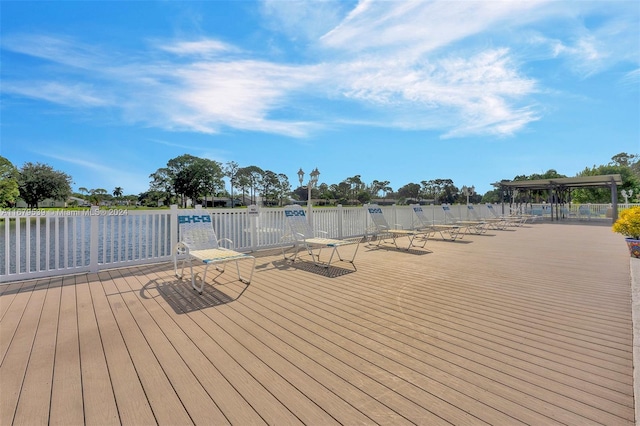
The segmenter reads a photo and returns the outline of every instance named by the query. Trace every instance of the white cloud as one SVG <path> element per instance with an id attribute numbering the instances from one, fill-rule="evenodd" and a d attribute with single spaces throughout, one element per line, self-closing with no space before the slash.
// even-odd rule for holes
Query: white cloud
<path id="1" fill-rule="evenodd" d="M 474 134 L 510 135 L 541 117 L 534 97 L 545 89 L 541 83 L 526 75 L 520 68 L 533 48 L 536 55 L 562 59 L 577 73 L 586 77 L 625 61 L 637 64 L 637 12 L 629 18 L 600 19 L 598 26 L 588 28 L 581 23 L 591 4 L 538 1 L 382 1 L 364 0 L 348 11 L 352 3 L 334 2 L 264 1 L 261 10 L 267 27 L 309 42 L 308 51 L 319 54 L 316 61 L 280 63 L 263 59 L 264 52 L 250 52 L 214 38 L 155 42 L 151 52 L 136 52 L 109 54 L 109 49 L 76 42 L 70 38 L 47 35 L 12 36 L 3 37 L 3 48 L 53 62 L 57 67 L 35 68 L 33 81 L 4 79 L 2 91 L 76 107 L 116 106 L 122 110 L 123 120 L 171 130 L 213 133 L 234 129 L 302 137 L 331 123 L 369 123 L 375 121 L 389 127 L 441 130 L 446 137 Z M 356 108 L 333 110 L 336 102 Z M 526 35 L 512 38 L 523 28 Z M 83 83 L 64 83 L 76 79 Z M 326 111 L 317 105 L 329 106 Z"/>
<path id="2" fill-rule="evenodd" d="M 10 82 L 4 83 L 2 89 L 4 92 L 22 96 L 34 99 L 38 99 L 71 107 L 98 107 L 110 105 L 111 101 L 107 99 L 95 89 L 92 85 L 76 83 L 72 84 L 67 84 L 56 82 L 29 81 L 31 82 Z"/>
<path id="3" fill-rule="evenodd" d="M 280 108 L 289 107 L 291 93 L 305 88 L 314 78 L 309 69 L 249 60 L 216 61 L 210 60 L 172 66 L 153 70 L 154 77 L 145 84 L 132 88 L 132 96 L 126 103 L 127 115 L 136 120 L 142 120 L 167 129 L 195 131 L 205 133 L 218 133 L 225 127 L 246 130 L 275 133 L 298 137 L 304 136 L 314 125 L 301 120 L 273 119 L 268 117 Z M 142 72 L 149 76 L 149 70 L 136 67 L 129 70 L 133 74 Z"/>
<path id="4" fill-rule="evenodd" d="M 405 54 L 413 51 L 413 57 L 430 52 L 475 34 L 480 33 L 497 25 L 503 21 L 510 21 L 526 19 L 527 12 L 546 2 L 540 1 L 513 1 L 509 2 L 487 1 L 434 1 L 412 0 L 395 2 L 364 0 L 349 15 L 342 23 L 323 36 L 321 42 L 328 47 L 351 52 L 356 51 L 398 49 Z"/>
<path id="5" fill-rule="evenodd" d="M 217 40 L 209 39 L 200 39 L 202 40 L 190 41 L 180 41 L 163 45 L 159 45 L 158 48 L 165 51 L 181 56 L 188 56 L 192 55 L 197 56 L 210 56 L 216 54 L 221 54 L 227 52 L 232 52 L 237 50 L 235 47 Z"/>
<path id="6" fill-rule="evenodd" d="M 320 36 L 338 25 L 343 18 L 348 12 L 353 3 L 344 0 L 324 1 L 290 0 L 286 1 L 278 0 L 264 0 L 262 3 L 261 12 L 264 19 L 264 25 L 271 30 L 283 33 L 295 40 L 316 41 Z"/>
<path id="7" fill-rule="evenodd" d="M 414 62 L 403 60 L 383 60 L 376 57 L 331 68 L 338 74 L 334 81 L 329 78 L 327 86 L 334 84 L 348 98 L 377 107 L 381 115 L 386 116 L 386 121 L 402 128 L 421 129 L 464 129 L 448 131 L 449 136 L 472 133 L 474 129 L 478 133 L 512 134 L 537 117 L 530 109 L 511 105 L 517 100 L 536 92 L 535 81 L 521 76 L 510 59 L 508 49 L 486 51 L 470 58 L 450 57 L 421 62 Z"/>
<path id="8" fill-rule="evenodd" d="M 94 69 L 99 68 L 98 61 L 101 57 L 98 47 L 81 43 L 70 37 L 57 35 L 35 34 L 15 34 L 2 37 L 2 47 L 8 50 L 43 59 L 75 68 L 86 69 Z M 107 65 L 102 60 L 100 65 Z M 111 60 L 116 59 L 112 57 Z"/>

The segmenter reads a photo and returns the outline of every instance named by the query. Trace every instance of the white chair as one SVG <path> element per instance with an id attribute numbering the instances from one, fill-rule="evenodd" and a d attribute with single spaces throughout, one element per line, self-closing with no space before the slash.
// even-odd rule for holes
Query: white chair
<path id="1" fill-rule="evenodd" d="M 462 226 L 467 228 L 467 233 L 480 234 L 487 232 L 487 223 L 483 221 L 468 220 L 464 220 L 454 217 L 451 211 L 450 206 L 446 204 L 442 204 L 442 208 L 444 212 L 446 220 L 451 224 Z"/>
<path id="2" fill-rule="evenodd" d="M 527 215 L 523 215 L 518 213 L 513 213 L 509 215 L 501 215 L 495 210 L 493 205 L 487 202 L 486 206 L 488 210 L 492 215 L 494 217 L 498 219 L 502 219 L 506 221 L 507 226 L 518 226 L 522 224 L 526 219 Z"/>
<path id="3" fill-rule="evenodd" d="M 372 224 L 367 231 L 366 233 L 376 237 L 378 241 L 378 245 L 390 238 L 397 249 L 400 249 L 397 243 L 397 238 L 406 236 L 409 240 L 409 244 L 406 250 L 409 250 L 414 244 L 415 239 L 421 235 L 424 241 L 423 245 L 418 247 L 424 248 L 428 238 L 428 233 L 423 231 L 402 229 L 390 227 L 380 207 L 375 204 L 371 204 L 366 207 L 372 220 Z"/>
<path id="4" fill-rule="evenodd" d="M 589 205 L 580 205 L 578 209 L 578 216 L 580 219 L 585 218 L 588 220 L 592 219 L 591 218 L 592 213 Z"/>
<path id="5" fill-rule="evenodd" d="M 431 223 L 425 215 L 422 207 L 418 204 L 410 204 L 417 220 L 414 224 L 416 229 L 425 232 L 429 232 L 429 237 L 434 236 L 437 232 L 443 240 L 454 240 L 463 238 L 465 234 L 466 229 L 457 225 Z"/>
<path id="6" fill-rule="evenodd" d="M 285 207 L 285 219 L 289 226 L 290 233 L 288 233 L 282 238 L 293 240 L 295 252 L 288 257 L 283 247 L 283 255 L 285 259 L 293 262 L 299 258 L 299 253 L 303 247 L 312 258 L 314 264 L 328 269 L 336 254 L 340 261 L 350 263 L 356 271 L 356 267 L 354 261 L 362 238 L 360 237 L 341 240 L 317 236 L 309 224 L 306 217 L 305 210 L 297 205 L 289 205 Z M 343 258 L 337 248 L 355 244 L 356 246 L 351 259 Z M 331 253 L 326 263 L 320 261 L 320 255 L 323 248 L 331 249 Z M 319 232 L 326 235 L 326 231 Z"/>
<path id="7" fill-rule="evenodd" d="M 233 242 L 228 239 L 218 240 L 212 225 L 211 217 L 205 210 L 192 210 L 181 212 L 178 216 L 179 243 L 173 249 L 174 265 L 174 271 L 177 277 L 182 280 L 185 264 L 189 263 L 192 287 L 202 295 L 208 269 L 212 264 L 220 273 L 224 273 L 226 262 L 235 261 L 239 280 L 247 284 L 251 282 L 255 265 L 255 257 L 228 248 L 222 247 L 220 243 L 225 242 L 232 246 Z M 196 284 L 193 269 L 193 260 L 205 265 L 205 269 L 199 288 Z M 241 260 L 252 260 L 251 272 L 248 280 L 242 277 L 238 263 Z M 178 261 L 182 257 L 182 269 L 178 275 Z"/>
<path id="8" fill-rule="evenodd" d="M 466 206 L 471 217 L 473 221 L 484 222 L 486 223 L 486 227 L 492 229 L 503 230 L 507 227 L 508 223 L 506 219 L 498 217 L 489 218 L 485 218 L 481 217 L 475 209 L 473 205 L 470 204 Z"/>

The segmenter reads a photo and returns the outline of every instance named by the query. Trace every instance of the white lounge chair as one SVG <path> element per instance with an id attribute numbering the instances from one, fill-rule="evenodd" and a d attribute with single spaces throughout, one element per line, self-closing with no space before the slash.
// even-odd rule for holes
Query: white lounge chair
<path id="1" fill-rule="evenodd" d="M 504 230 L 508 226 L 508 222 L 506 218 L 495 217 L 489 218 L 485 218 L 481 217 L 475 209 L 472 204 L 467 205 L 468 211 L 473 221 L 486 222 L 486 227 L 492 229 Z"/>
<path id="2" fill-rule="evenodd" d="M 480 234 L 487 232 L 487 222 L 482 221 L 468 220 L 464 220 L 454 217 L 451 211 L 450 206 L 446 204 L 442 204 L 442 208 L 444 212 L 446 220 L 451 224 L 462 226 L 467 228 L 467 233 Z"/>
<path id="3" fill-rule="evenodd" d="M 209 265 L 215 265 L 216 270 L 222 274 L 225 270 L 225 264 L 230 261 L 235 261 L 239 280 L 247 284 L 251 282 L 255 265 L 255 257 L 221 246 L 222 241 L 233 246 L 233 242 L 228 239 L 218 240 L 212 225 L 211 216 L 203 210 L 182 211 L 178 216 L 179 243 L 173 249 L 174 265 L 174 271 L 177 277 L 182 280 L 185 264 L 189 263 L 192 287 L 202 295 Z M 196 284 L 193 269 L 193 260 L 195 260 L 205 265 L 205 269 L 199 288 Z M 251 272 L 248 280 L 242 277 L 238 263 L 239 260 L 252 260 Z M 178 275 L 178 261 L 182 257 L 182 269 Z"/>
<path id="4" fill-rule="evenodd" d="M 492 204 L 487 203 L 486 206 L 488 210 L 495 218 L 504 219 L 508 226 L 520 226 L 528 220 L 535 218 L 535 216 L 531 215 L 522 214 L 518 212 L 515 212 L 509 215 L 500 215 L 494 208 Z"/>
<path id="5" fill-rule="evenodd" d="M 443 240 L 454 240 L 463 238 L 467 229 L 457 225 L 443 224 L 438 224 L 430 222 L 428 218 L 426 217 L 422 208 L 419 204 L 411 204 L 412 209 L 418 222 L 414 222 L 416 230 L 427 232 L 429 233 L 429 238 L 438 233 Z"/>
<path id="6" fill-rule="evenodd" d="M 288 257 L 283 247 L 283 255 L 286 260 L 295 261 L 299 256 L 300 249 L 304 248 L 312 258 L 315 265 L 323 267 L 328 269 L 335 255 L 337 255 L 339 260 L 349 263 L 357 270 L 354 262 L 362 237 L 341 240 L 316 236 L 313 230 L 307 220 L 304 209 L 297 205 L 289 205 L 285 207 L 285 216 L 290 232 L 286 233 L 283 239 L 293 240 L 295 252 Z M 337 248 L 349 245 L 355 245 L 356 246 L 351 259 L 342 258 Z M 320 262 L 320 255 L 323 248 L 331 249 L 331 255 L 326 263 Z M 325 231 L 319 231 L 323 234 L 327 234 Z"/>
<path id="7" fill-rule="evenodd" d="M 589 205 L 580 205 L 578 209 L 578 216 L 580 219 L 587 218 L 587 220 L 590 220 L 591 218 L 592 213 Z"/>
<path id="8" fill-rule="evenodd" d="M 367 231 L 367 234 L 371 234 L 371 236 L 375 236 L 378 241 L 378 245 L 390 238 L 397 249 L 400 249 L 397 243 L 397 238 L 402 237 L 408 237 L 409 244 L 406 250 L 409 250 L 414 244 L 414 240 L 421 235 L 424 241 L 423 245 L 418 247 L 424 248 L 428 238 L 428 233 L 422 231 L 397 228 L 392 228 L 388 223 L 380 207 L 375 204 L 371 204 L 366 207 L 372 220 L 372 224 Z"/>

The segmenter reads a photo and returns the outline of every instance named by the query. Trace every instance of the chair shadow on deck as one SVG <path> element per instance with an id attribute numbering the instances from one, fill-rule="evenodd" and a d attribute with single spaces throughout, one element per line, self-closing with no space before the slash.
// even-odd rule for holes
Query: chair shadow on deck
<path id="1" fill-rule="evenodd" d="M 332 265 L 328 267 L 318 266 L 311 261 L 303 260 L 297 260 L 294 262 L 284 259 L 272 261 L 271 263 L 274 268 L 283 271 L 294 269 L 303 271 L 330 278 L 334 278 L 350 274 L 357 271 L 354 269 L 348 269 Z"/>
<path id="2" fill-rule="evenodd" d="M 419 247 L 415 248 L 411 248 L 397 247 L 389 243 L 385 243 L 383 239 L 381 244 L 373 244 L 372 241 L 379 241 L 374 237 L 368 240 L 364 245 L 367 251 L 375 251 L 380 250 L 396 252 L 406 253 L 414 255 L 424 255 L 433 253 L 433 251 L 427 248 Z"/>
<path id="3" fill-rule="evenodd" d="M 381 246 L 373 245 L 366 245 L 366 250 L 369 251 L 379 251 L 377 250 L 383 251 L 396 252 L 420 256 L 434 253 L 433 251 L 428 249 L 420 249 L 422 250 L 412 248 L 408 249 L 399 249 L 393 246 L 387 245 L 379 245 Z"/>
<path id="4" fill-rule="evenodd" d="M 177 314 L 183 314 L 218 306 L 233 302 L 239 299 L 245 291 L 249 288 L 249 284 L 235 282 L 228 285 L 224 284 L 214 285 L 205 285 L 201 294 L 195 291 L 188 285 L 188 281 L 168 277 L 164 279 L 154 279 L 145 284 L 140 290 L 140 296 L 144 299 L 151 299 L 157 296 L 152 293 L 154 288 L 158 293 L 174 311 Z M 221 290 L 223 287 L 227 292 Z"/>

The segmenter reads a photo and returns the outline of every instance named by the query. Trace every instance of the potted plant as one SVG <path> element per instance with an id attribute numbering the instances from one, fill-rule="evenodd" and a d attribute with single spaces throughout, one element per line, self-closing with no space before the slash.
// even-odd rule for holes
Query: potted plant
<path id="1" fill-rule="evenodd" d="M 640 206 L 635 206 L 622 211 L 613 226 L 613 231 L 624 235 L 632 257 L 640 258 Z"/>

